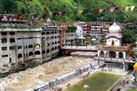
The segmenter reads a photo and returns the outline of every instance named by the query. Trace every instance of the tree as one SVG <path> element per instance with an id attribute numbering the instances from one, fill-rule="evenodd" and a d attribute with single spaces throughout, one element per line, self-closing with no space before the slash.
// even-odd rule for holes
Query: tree
<path id="1" fill-rule="evenodd" d="M 2 1 L 3 9 L 3 13 L 15 13 L 17 9 L 16 0 L 4 0 Z"/>
<path id="2" fill-rule="evenodd" d="M 137 39 L 135 38 L 137 37 L 136 33 L 132 30 L 124 30 L 122 33 L 123 38 L 122 36 L 122 42 L 125 43 L 132 43 L 136 42 Z"/>

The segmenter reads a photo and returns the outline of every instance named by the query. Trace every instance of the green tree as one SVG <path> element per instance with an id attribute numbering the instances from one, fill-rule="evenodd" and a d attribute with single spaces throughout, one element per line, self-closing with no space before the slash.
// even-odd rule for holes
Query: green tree
<path id="1" fill-rule="evenodd" d="M 123 38 L 122 36 L 122 42 L 125 43 L 132 43 L 136 42 L 137 38 L 135 37 L 137 37 L 136 33 L 132 30 L 124 30 L 122 33 Z"/>

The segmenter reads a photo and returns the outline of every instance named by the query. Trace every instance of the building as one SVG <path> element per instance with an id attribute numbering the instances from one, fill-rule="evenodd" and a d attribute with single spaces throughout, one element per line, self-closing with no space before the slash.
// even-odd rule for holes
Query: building
<path id="1" fill-rule="evenodd" d="M 6 20 L 7 21 L 2 21 L 1 25 L 0 26 L 0 74 L 13 72 L 14 71 L 20 70 L 37 65 L 50 60 L 53 58 L 57 57 L 60 47 L 60 40 L 59 27 L 54 24 L 48 24 L 42 27 L 41 26 L 37 27 L 30 27 L 25 23 L 20 21 L 14 22 Z"/>
<path id="2" fill-rule="evenodd" d="M 67 29 L 69 28 L 67 27 L 71 27 L 75 25 L 74 24 L 69 22 L 56 22 L 57 26 L 59 26 L 60 36 L 60 48 L 64 47 L 65 46 L 74 46 L 75 44 L 75 31 Z"/>
<path id="3" fill-rule="evenodd" d="M 106 45 L 102 45 L 98 46 L 98 60 L 101 61 L 105 61 L 106 63 L 110 63 L 114 65 L 114 64 L 117 65 L 118 63 L 124 68 L 122 69 L 127 69 L 128 62 L 129 63 L 133 61 L 129 60 L 128 60 L 130 56 L 129 53 L 129 51 L 130 47 L 128 46 L 123 46 L 122 43 L 122 36 L 121 31 L 122 31 L 119 25 L 117 25 L 114 21 L 113 26 L 112 24 L 109 28 L 109 32 L 106 36 Z"/>

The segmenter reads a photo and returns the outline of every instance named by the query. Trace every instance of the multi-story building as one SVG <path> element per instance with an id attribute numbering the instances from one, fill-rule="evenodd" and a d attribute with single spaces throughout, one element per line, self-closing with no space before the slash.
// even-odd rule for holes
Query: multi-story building
<path id="1" fill-rule="evenodd" d="M 60 39 L 59 28 L 55 25 L 54 24 L 48 25 L 41 27 L 24 27 L 25 25 L 22 21 L 23 25 L 23 27 L 21 23 L 22 22 L 15 22 L 15 20 L 13 24 L 10 20 L 10 25 L 7 19 L 5 23 L 5 21 L 1 23 L 0 28 L 0 74 L 1 74 L 17 70 L 20 70 L 28 67 L 32 67 L 36 65 L 40 64 L 49 60 L 57 56 L 59 51 L 60 45 Z"/>
<path id="2" fill-rule="evenodd" d="M 59 28 L 55 25 L 49 25 L 51 26 L 46 26 L 48 27 L 43 28 L 43 30 L 41 34 L 42 34 L 42 51 L 44 54 L 43 55 L 43 59 L 46 60 L 50 60 L 52 58 L 56 57 L 58 54 L 60 47 L 60 39 Z"/>
<path id="3" fill-rule="evenodd" d="M 0 40 L 1 38 L 0 53 L 1 51 L 0 56 L 0 60 L 1 58 L 0 65 L 0 72 L 6 72 L 10 71 L 10 70 L 15 68 L 15 69 L 21 66 L 22 66 L 22 67 L 26 65 L 26 63 L 33 61 L 37 62 L 41 62 L 42 61 L 41 50 L 40 43 L 41 45 L 41 33 L 42 29 L 39 28 L 35 29 L 24 29 L 26 28 L 22 29 L 4 28 L 5 29 L 0 29 L 0 35 L 1 33 Z"/>
<path id="4" fill-rule="evenodd" d="M 65 46 L 74 46 L 75 44 L 75 31 L 69 30 L 68 29 L 68 25 L 70 27 L 75 25 L 73 23 L 61 22 L 56 22 L 59 27 L 60 33 L 60 48 L 64 47 Z"/>

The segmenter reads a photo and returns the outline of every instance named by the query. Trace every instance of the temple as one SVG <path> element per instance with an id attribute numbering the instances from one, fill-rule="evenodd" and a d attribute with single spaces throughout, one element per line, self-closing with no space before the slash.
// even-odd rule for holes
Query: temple
<path id="1" fill-rule="evenodd" d="M 116 64 L 117 66 L 117 63 L 121 64 L 123 68 L 123 69 L 127 69 L 126 65 L 129 65 L 127 64 L 131 62 L 133 62 L 129 60 L 130 56 L 130 46 L 126 45 L 123 45 L 122 42 L 122 36 L 121 32 L 122 30 L 120 26 L 114 22 L 109 28 L 109 33 L 106 34 L 106 45 L 99 45 L 98 48 L 98 59 L 99 61 L 102 60 L 107 63 Z M 125 65 L 123 65 L 124 63 Z"/>

